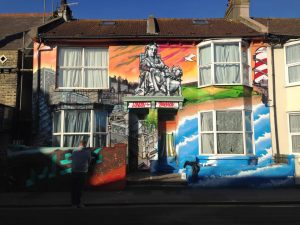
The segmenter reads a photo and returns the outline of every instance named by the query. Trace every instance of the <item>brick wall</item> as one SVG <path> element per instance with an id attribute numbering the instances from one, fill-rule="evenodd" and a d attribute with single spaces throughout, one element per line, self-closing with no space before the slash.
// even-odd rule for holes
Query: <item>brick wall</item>
<path id="1" fill-rule="evenodd" d="M 17 84 L 17 73 L 15 72 L 18 67 L 18 63 L 19 53 L 18 51 L 7 50 L 3 51 L 4 50 L 0 51 L 0 56 L 4 56 L 8 59 L 3 63 L 0 63 L 0 104 L 1 104 L 14 107 L 16 106 Z"/>
<path id="2" fill-rule="evenodd" d="M 1 73 L 0 74 L 0 104 L 1 104 L 14 107 L 16 106 L 17 85 L 17 74 L 7 73 L 9 74 Z"/>
<path id="3" fill-rule="evenodd" d="M 18 53 L 19 55 L 18 51 L 14 50 L 0 50 L 0 56 L 4 55 L 7 59 L 4 64 L 0 63 L 0 69 L 3 68 L 17 68 L 19 64 L 18 57 Z"/>

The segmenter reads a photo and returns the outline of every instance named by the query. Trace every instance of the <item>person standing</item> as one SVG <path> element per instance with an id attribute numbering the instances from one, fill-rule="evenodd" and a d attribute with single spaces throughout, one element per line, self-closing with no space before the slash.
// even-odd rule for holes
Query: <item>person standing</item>
<path id="1" fill-rule="evenodd" d="M 86 141 L 82 140 L 79 145 L 77 149 L 73 151 L 72 156 L 72 179 L 71 196 L 71 200 L 72 206 L 79 208 L 84 207 L 84 206 L 81 201 L 82 193 L 86 182 L 89 165 L 91 161 L 91 151 L 86 146 Z"/>

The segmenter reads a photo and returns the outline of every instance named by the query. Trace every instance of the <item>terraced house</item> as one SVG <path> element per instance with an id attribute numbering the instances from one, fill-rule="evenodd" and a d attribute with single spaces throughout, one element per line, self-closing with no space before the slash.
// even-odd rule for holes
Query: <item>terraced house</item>
<path id="1" fill-rule="evenodd" d="M 144 20 L 80 20 L 69 18 L 68 21 L 40 31 L 34 43 L 33 105 L 35 136 L 33 140 L 37 146 L 46 146 L 62 150 L 77 146 L 81 139 L 87 140 L 89 146 L 101 151 L 104 147 L 126 144 L 126 152 L 116 164 L 93 180 L 94 185 L 104 184 L 126 178 L 130 174 L 142 171 L 157 174 L 163 173 L 178 174 L 192 185 L 205 186 L 260 186 L 295 185 L 299 172 L 298 154 L 300 150 L 300 106 L 299 102 L 300 66 L 300 19 L 270 18 L 250 18 L 250 0 L 230 0 L 224 18 L 173 19 L 150 16 Z M 102 163 L 108 160 L 103 154 Z M 124 174 L 124 163 L 127 169 Z M 63 161 L 69 157 L 64 155 Z"/>

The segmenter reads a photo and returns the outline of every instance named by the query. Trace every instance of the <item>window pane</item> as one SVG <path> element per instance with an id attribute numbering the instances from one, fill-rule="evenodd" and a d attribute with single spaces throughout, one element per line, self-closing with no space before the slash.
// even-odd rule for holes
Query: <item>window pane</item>
<path id="1" fill-rule="evenodd" d="M 300 153 L 300 135 L 292 135 L 292 150 L 294 153 L 298 152 L 296 153 Z"/>
<path id="2" fill-rule="evenodd" d="M 94 141 L 93 139 L 94 146 L 92 147 L 102 147 L 106 146 L 106 135 L 102 135 L 98 134 L 99 135 L 94 135 Z"/>
<path id="3" fill-rule="evenodd" d="M 81 140 L 83 140 L 87 141 L 87 146 L 90 146 L 89 135 L 65 135 L 64 138 L 64 146 L 62 147 L 78 147 Z"/>
<path id="4" fill-rule="evenodd" d="M 216 64 L 215 67 L 215 82 L 218 84 L 222 84 L 241 83 L 240 78 L 240 64 Z"/>
<path id="5" fill-rule="evenodd" d="M 211 46 L 210 45 L 200 48 L 199 55 L 199 64 L 200 66 L 205 65 L 211 64 Z"/>
<path id="6" fill-rule="evenodd" d="M 81 87 L 82 85 L 82 76 L 81 69 L 59 69 L 58 82 L 58 86 L 61 87 Z"/>
<path id="7" fill-rule="evenodd" d="M 253 154 L 253 146 L 252 137 L 252 133 L 246 133 L 246 153 L 249 154 Z"/>
<path id="8" fill-rule="evenodd" d="M 60 147 L 60 144 L 61 136 L 59 135 L 56 136 L 56 135 L 52 137 L 52 146 L 55 147 Z"/>
<path id="9" fill-rule="evenodd" d="M 202 134 L 201 137 L 201 152 L 204 154 L 213 154 L 214 152 L 214 135 L 212 134 Z"/>
<path id="10" fill-rule="evenodd" d="M 76 110 L 66 110 L 65 113 L 65 132 L 89 132 L 90 130 L 90 111 L 82 110 L 74 111 Z"/>
<path id="11" fill-rule="evenodd" d="M 98 68 L 103 67 L 107 67 L 108 65 L 108 50 L 106 49 L 102 49 L 98 48 L 94 49 L 90 48 L 86 48 L 84 49 L 85 55 L 85 66 L 88 67 L 96 67 Z"/>
<path id="12" fill-rule="evenodd" d="M 216 112 L 217 120 L 217 131 L 241 131 L 243 130 L 242 121 L 242 112 L 240 111 L 218 111 Z"/>
<path id="13" fill-rule="evenodd" d="M 298 66 L 292 66 L 288 67 L 288 71 L 289 83 L 298 82 L 300 81 L 300 65 L 296 65 Z"/>
<path id="14" fill-rule="evenodd" d="M 85 78 L 84 76 L 85 82 L 85 87 L 94 88 L 100 88 L 98 87 L 104 88 L 108 88 L 108 80 L 107 69 L 85 69 Z"/>
<path id="15" fill-rule="evenodd" d="M 300 114 L 290 114 L 289 118 L 290 128 L 290 132 L 294 133 L 296 132 L 300 132 Z"/>
<path id="16" fill-rule="evenodd" d="M 107 130 L 107 112 L 103 111 L 95 111 L 95 131 L 98 132 L 106 132 Z"/>
<path id="17" fill-rule="evenodd" d="M 241 134 L 217 134 L 217 153 L 220 154 L 242 154 L 244 153 L 243 148 L 243 135 Z"/>
<path id="18" fill-rule="evenodd" d="M 300 44 L 296 44 L 298 45 L 294 45 L 286 47 L 286 60 L 287 64 L 300 62 Z"/>
<path id="19" fill-rule="evenodd" d="M 59 52 L 59 66 L 70 67 L 81 67 L 82 65 L 82 49 L 80 48 L 61 48 Z"/>
<path id="20" fill-rule="evenodd" d="M 252 122 L 251 122 L 252 120 L 251 116 L 251 112 L 249 111 L 245 111 L 245 130 L 249 132 L 253 131 L 252 130 Z"/>
<path id="21" fill-rule="evenodd" d="M 215 62 L 240 62 L 239 45 L 239 43 L 231 43 L 229 44 L 215 44 L 215 52 L 214 50 L 215 58 Z"/>
<path id="22" fill-rule="evenodd" d="M 203 112 L 205 113 L 200 113 L 201 128 L 199 129 L 203 132 L 204 131 L 213 131 L 213 113 L 211 112 Z"/>
<path id="23" fill-rule="evenodd" d="M 207 85 L 212 83 L 211 78 L 212 77 L 211 74 L 211 68 L 210 66 L 208 67 L 204 67 L 200 68 L 200 85 Z"/>
<path id="24" fill-rule="evenodd" d="M 57 112 L 54 112 L 53 117 L 53 133 L 60 133 L 61 131 L 61 111 Z"/>

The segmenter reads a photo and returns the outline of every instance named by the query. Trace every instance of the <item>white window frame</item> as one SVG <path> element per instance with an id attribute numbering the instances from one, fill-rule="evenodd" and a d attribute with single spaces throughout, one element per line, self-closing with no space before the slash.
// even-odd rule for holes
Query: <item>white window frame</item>
<path id="1" fill-rule="evenodd" d="M 228 85 L 241 85 L 252 86 L 252 84 L 250 81 L 250 66 L 251 68 L 250 52 L 248 44 L 241 39 L 219 39 L 215 40 L 210 40 L 204 41 L 197 45 L 197 65 L 198 83 L 198 87 L 200 88 L 215 85 L 223 86 Z M 215 80 L 215 64 L 239 64 L 240 66 L 240 79 L 241 83 L 216 83 Z M 239 45 L 239 54 L 240 52 L 239 62 L 221 62 L 215 63 L 214 50 L 214 49 L 215 44 L 219 44 L 221 43 L 227 44 L 232 43 L 238 43 Z M 200 82 L 200 52 L 200 48 L 204 47 L 210 45 L 211 49 L 211 65 L 210 63 L 211 71 L 211 81 L 213 81 L 209 84 L 201 85 Z M 243 75 L 243 71 L 244 65 L 243 67 L 242 51 L 242 47 L 245 45 L 247 48 L 247 55 L 248 63 L 247 61 L 248 71 L 248 81 L 246 82 L 245 83 Z"/>
<path id="2" fill-rule="evenodd" d="M 90 117 L 91 115 L 90 122 L 91 122 L 90 127 L 90 131 L 88 132 L 64 132 L 65 127 L 65 119 L 64 121 L 65 116 L 65 114 L 64 116 L 66 110 L 73 110 L 77 111 L 82 109 L 63 109 L 55 112 L 52 114 L 59 112 L 61 113 L 61 118 L 60 125 L 61 127 L 60 132 L 53 132 L 52 135 L 55 136 L 60 136 L 60 147 L 71 147 L 69 146 L 64 146 L 64 136 L 79 135 L 89 135 L 89 142 L 90 146 L 88 147 L 97 147 L 99 146 L 94 146 L 93 140 L 93 136 L 98 134 L 101 135 L 106 135 L 106 145 L 108 145 L 109 138 L 108 131 L 108 115 L 106 118 L 106 132 L 98 132 L 94 131 L 95 119 L 95 111 L 98 111 L 93 109 L 91 110 L 83 110 L 86 111 L 90 111 Z M 53 129 L 54 127 L 54 119 L 53 119 L 52 124 Z M 70 146 L 73 147 L 77 147 L 75 146 Z M 54 118 L 54 116 L 52 117 L 53 118 Z"/>
<path id="3" fill-rule="evenodd" d="M 296 40 L 292 41 L 284 45 L 284 55 L 285 71 L 285 83 L 286 87 L 296 86 L 300 85 L 300 80 L 297 82 L 290 83 L 289 80 L 288 68 L 294 66 L 300 65 L 300 61 L 295 63 L 287 64 L 287 58 L 286 60 L 287 52 L 287 47 L 294 45 L 300 45 L 300 40 Z"/>
<path id="4" fill-rule="evenodd" d="M 100 89 L 105 90 L 110 88 L 109 85 L 109 48 L 107 47 L 75 47 L 77 46 L 69 47 L 62 46 L 58 48 L 58 54 L 57 67 L 57 74 L 56 85 L 57 89 L 62 90 L 87 90 L 98 90 Z M 60 68 L 65 69 L 81 69 L 82 82 L 81 87 L 65 87 L 59 86 L 58 80 L 59 74 L 59 70 Z M 106 69 L 107 71 L 107 86 L 105 87 L 84 87 L 85 78 L 84 74 L 84 70 L 87 69 Z M 81 66 L 75 67 L 64 67 L 59 65 L 59 53 L 61 49 L 73 49 L 81 49 L 82 51 L 82 61 Z M 107 67 L 86 67 L 84 66 L 85 58 L 85 49 L 102 49 L 107 50 Z"/>
<path id="5" fill-rule="evenodd" d="M 210 155 L 223 156 L 221 155 L 230 156 L 236 156 L 255 155 L 255 149 L 253 125 L 253 113 L 251 110 L 245 109 L 228 109 L 222 110 L 224 109 L 220 109 L 216 110 L 212 110 L 200 111 L 198 113 L 198 130 L 199 136 L 198 140 L 199 144 L 199 154 L 202 155 Z M 235 133 L 242 134 L 243 136 L 243 154 L 218 154 L 217 143 L 217 134 L 219 134 L 220 133 L 229 133 L 227 134 Z M 233 111 L 237 111 L 242 112 L 242 131 L 217 131 L 217 127 L 216 114 L 219 111 L 226 111 L 224 112 Z M 214 153 L 209 154 L 203 153 L 202 154 L 201 143 L 201 134 L 213 134 L 214 136 Z M 205 113 L 208 112 L 212 112 L 213 116 L 213 131 L 201 131 L 201 113 Z M 252 147 L 252 154 L 247 154 L 247 150 L 246 135 L 247 133 L 251 133 Z M 251 131 L 247 131 L 246 128 L 245 112 L 250 112 L 251 114 Z"/>
<path id="6" fill-rule="evenodd" d="M 297 115 L 299 114 L 300 116 L 300 111 L 292 111 L 294 112 L 289 112 L 287 113 L 288 127 L 289 143 L 289 147 L 291 154 L 298 155 L 300 155 L 300 152 L 293 152 L 292 145 L 292 136 L 295 135 L 300 135 L 300 132 L 291 132 L 290 125 L 290 115 L 297 114 Z"/>

